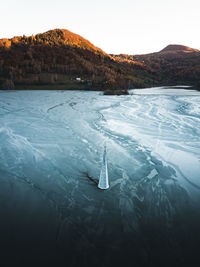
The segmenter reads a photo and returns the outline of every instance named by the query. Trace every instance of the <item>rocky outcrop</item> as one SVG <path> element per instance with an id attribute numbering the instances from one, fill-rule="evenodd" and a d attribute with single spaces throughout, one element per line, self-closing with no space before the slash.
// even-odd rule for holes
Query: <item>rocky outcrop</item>
<path id="1" fill-rule="evenodd" d="M 129 95 L 129 94 L 128 90 L 124 89 L 112 90 L 111 88 L 110 90 L 106 90 L 104 91 L 104 95 Z"/>

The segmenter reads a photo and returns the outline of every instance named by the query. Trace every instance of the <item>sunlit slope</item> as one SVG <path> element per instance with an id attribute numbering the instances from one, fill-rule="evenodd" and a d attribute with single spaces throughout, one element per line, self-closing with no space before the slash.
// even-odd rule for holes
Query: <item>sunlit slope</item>
<path id="1" fill-rule="evenodd" d="M 51 85 L 52 89 L 56 88 L 65 89 L 100 89 L 112 88 L 114 89 L 132 87 L 144 86 L 143 82 L 140 78 L 134 77 L 131 69 L 117 61 L 111 56 L 82 37 L 67 30 L 60 29 L 56 29 L 44 33 L 29 37 L 23 36 L 0 40 L 0 73 L 1 83 L 5 89 L 11 89 L 17 86 L 43 86 L 47 85 L 47 89 Z M 78 83 L 75 78 L 82 78 Z"/>
<path id="2" fill-rule="evenodd" d="M 187 84 L 196 86 L 196 88 L 200 87 L 200 51 L 192 48 L 181 45 L 170 45 L 159 52 L 143 55 L 127 55 L 123 54 L 117 55 L 109 55 L 99 48 L 95 46 L 90 42 L 82 37 L 67 30 L 61 29 L 57 29 L 33 36 L 21 36 L 0 40 L 0 89 L 7 89 L 85 89 L 94 90 L 117 89 L 125 89 L 167 85 Z"/>

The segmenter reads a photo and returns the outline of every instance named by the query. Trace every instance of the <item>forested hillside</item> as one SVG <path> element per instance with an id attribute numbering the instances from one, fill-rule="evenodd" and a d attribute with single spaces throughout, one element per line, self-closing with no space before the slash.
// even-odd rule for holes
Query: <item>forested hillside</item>
<path id="1" fill-rule="evenodd" d="M 103 90 L 107 88 L 117 89 L 131 87 L 145 86 L 144 82 L 139 78 L 132 76 L 132 69 L 117 61 L 115 59 L 80 36 L 67 30 L 58 29 L 34 36 L 26 37 L 26 36 L 0 40 L 0 76 L 2 88 L 40 88 L 81 89 L 86 89 Z"/>
<path id="2" fill-rule="evenodd" d="M 175 85 L 179 84 L 192 85 L 199 88 L 200 86 L 200 51 L 196 49 L 192 49 L 192 48 L 180 45 L 170 45 L 165 48 L 159 52 L 149 54 L 141 55 L 122 55 L 114 56 L 116 59 L 127 64 L 142 64 L 143 68 L 148 69 L 148 72 L 152 73 L 154 78 L 155 84 L 164 85 Z"/>
<path id="3" fill-rule="evenodd" d="M 189 84 L 198 87 L 200 82 L 200 50 L 178 45 L 170 45 L 160 52 L 144 55 L 111 55 L 107 54 L 82 37 L 67 30 L 60 29 L 57 29 L 33 36 L 21 36 L 10 39 L 0 39 L 0 89 L 83 89 L 96 90 L 137 88 L 164 85 Z"/>

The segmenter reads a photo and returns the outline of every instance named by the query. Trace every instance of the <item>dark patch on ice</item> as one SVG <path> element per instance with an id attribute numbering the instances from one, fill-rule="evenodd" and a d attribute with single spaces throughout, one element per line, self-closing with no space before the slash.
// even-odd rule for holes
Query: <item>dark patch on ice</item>
<path id="1" fill-rule="evenodd" d="M 97 185 L 98 185 L 98 182 L 99 180 L 90 176 L 88 173 L 89 172 L 82 172 L 83 175 L 91 181 Z"/>

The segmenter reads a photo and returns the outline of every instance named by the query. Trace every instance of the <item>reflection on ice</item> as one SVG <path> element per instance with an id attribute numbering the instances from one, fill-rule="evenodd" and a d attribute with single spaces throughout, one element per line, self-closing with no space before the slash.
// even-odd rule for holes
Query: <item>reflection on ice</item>
<path id="1" fill-rule="evenodd" d="M 154 88 L 138 89 L 134 89 L 130 90 L 130 93 L 134 94 L 145 95 L 173 95 L 177 96 L 182 95 L 191 95 L 189 96 L 195 95 L 199 96 L 199 92 L 195 90 L 189 89 L 191 90 L 187 90 L 191 87 L 189 86 L 175 86 L 173 87 L 160 87 Z"/>

